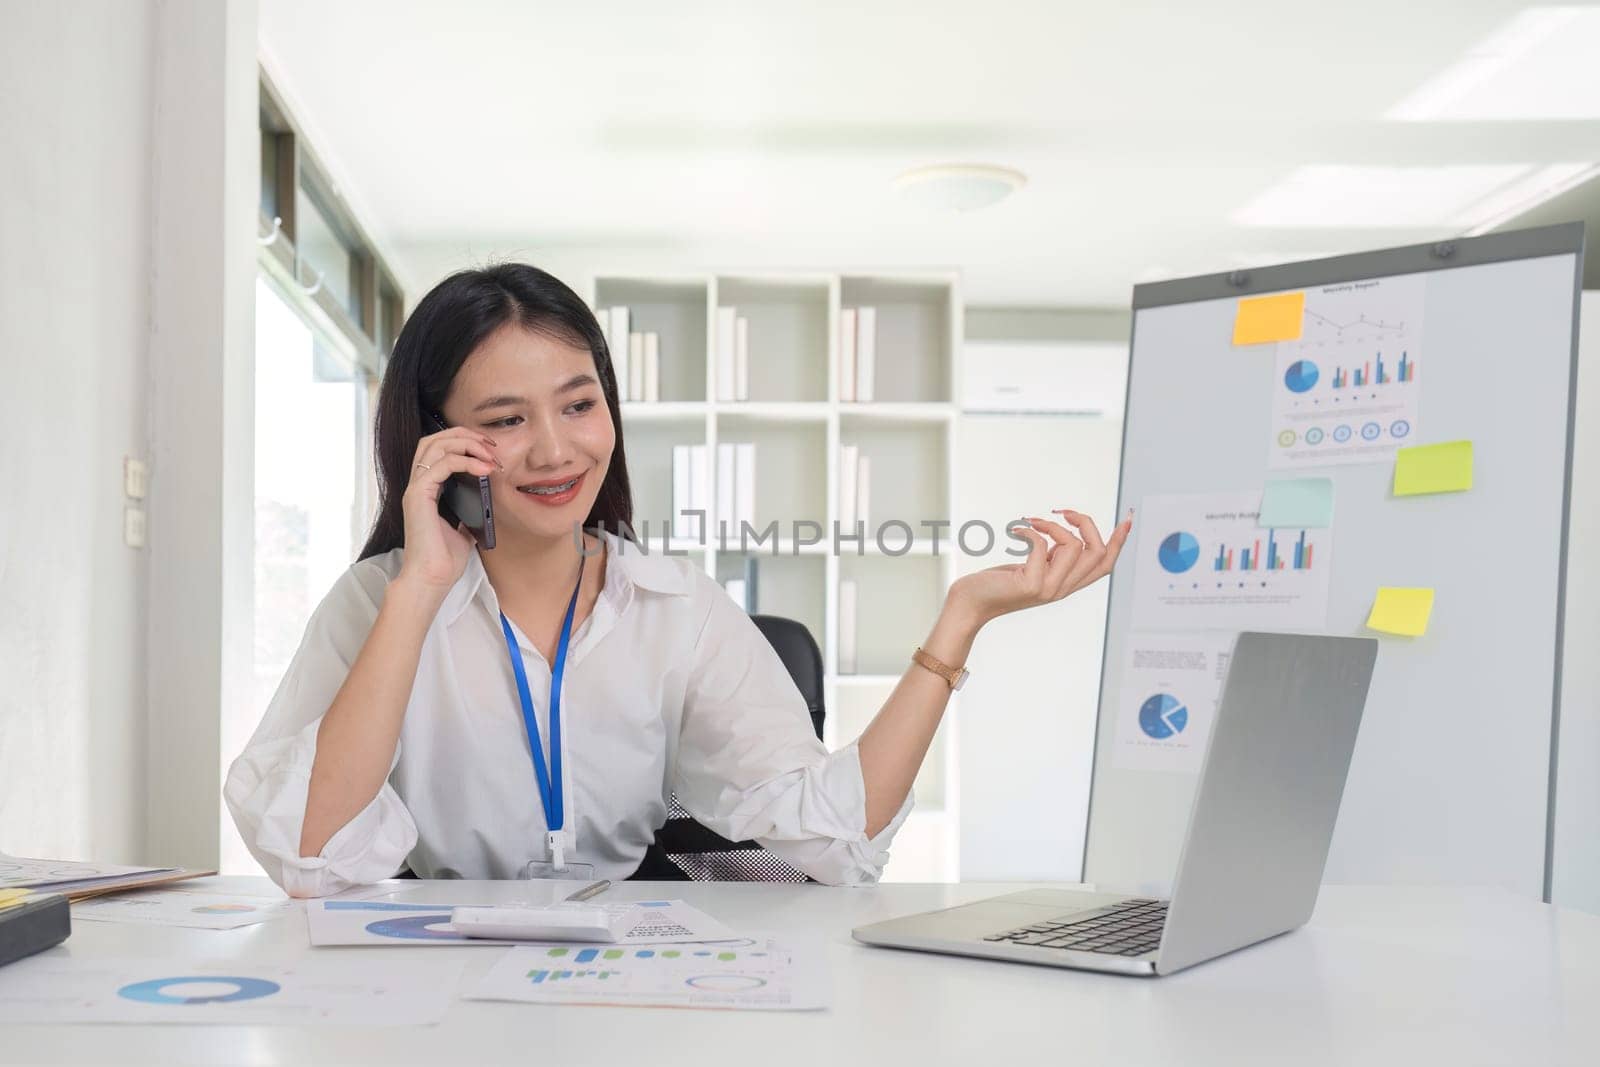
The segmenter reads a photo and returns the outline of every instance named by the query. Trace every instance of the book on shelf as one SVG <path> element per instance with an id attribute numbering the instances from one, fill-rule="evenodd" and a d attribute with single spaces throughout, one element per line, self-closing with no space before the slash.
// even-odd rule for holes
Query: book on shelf
<path id="1" fill-rule="evenodd" d="M 643 385 L 642 400 L 651 403 L 660 403 L 659 374 L 659 334 L 654 331 L 645 332 Z"/>
<path id="2" fill-rule="evenodd" d="M 607 346 L 611 356 L 619 401 L 629 399 L 627 393 L 630 371 L 629 361 L 631 340 L 630 325 L 630 309 L 625 306 L 615 306 L 608 309 L 600 321 L 605 330 Z"/>
<path id="3" fill-rule="evenodd" d="M 735 397 L 734 363 L 737 340 L 737 310 L 734 306 L 717 307 L 716 323 L 715 368 L 715 386 L 714 399 L 718 401 L 732 401 Z"/>
<path id="4" fill-rule="evenodd" d="M 859 447 L 855 445 L 841 445 L 839 449 L 838 512 L 838 520 L 842 531 L 847 533 L 852 531 L 857 521 L 857 477 L 859 470 Z"/>
<path id="5" fill-rule="evenodd" d="M 759 560 L 754 554 L 746 556 L 744 563 L 744 578 L 746 593 L 745 601 L 748 613 L 754 614 L 759 611 Z"/>
<path id="6" fill-rule="evenodd" d="M 868 521 L 868 504 L 870 481 L 870 459 L 861 453 L 858 445 L 841 445 L 839 450 L 838 519 L 841 531 L 846 534 L 852 533 L 858 523 L 865 526 L 870 536 L 870 525 Z"/>
<path id="7" fill-rule="evenodd" d="M 876 335 L 876 307 L 862 306 L 857 309 L 856 364 L 856 370 L 853 399 L 860 403 L 871 403 L 874 397 Z"/>
<path id="8" fill-rule="evenodd" d="M 755 443 L 718 442 L 717 506 L 715 520 L 726 533 L 727 544 L 737 544 L 744 524 L 754 527 L 755 459 Z"/>
<path id="9" fill-rule="evenodd" d="M 740 401 L 749 401 L 749 323 L 747 318 L 738 316 L 735 323 L 734 367 L 733 380 L 733 399 Z"/>
<path id="10" fill-rule="evenodd" d="M 839 364 L 838 369 L 838 397 L 841 402 L 851 402 L 855 401 L 856 370 L 857 309 L 847 307 L 840 310 Z"/>
<path id="11" fill-rule="evenodd" d="M 855 580 L 843 579 L 838 584 L 838 646 L 837 669 L 839 674 L 857 674 L 857 586 Z"/>
<path id="12" fill-rule="evenodd" d="M 855 519 L 864 525 L 870 539 L 871 525 L 869 515 L 870 458 L 864 455 L 859 457 L 856 479 Z"/>
<path id="13" fill-rule="evenodd" d="M 627 381 L 626 399 L 636 401 L 644 399 L 643 381 L 645 357 L 645 333 L 633 332 L 629 339 L 629 374 Z"/>
<path id="14" fill-rule="evenodd" d="M 755 492 L 756 460 L 756 447 L 754 443 L 737 443 L 735 461 L 735 475 L 734 510 L 742 529 L 745 523 L 754 528 L 755 522 L 754 500 Z"/>
<path id="15" fill-rule="evenodd" d="M 735 509 L 736 465 L 737 446 L 731 442 L 718 442 L 717 447 L 717 479 L 716 506 L 714 520 L 719 530 L 723 530 L 722 539 L 737 543 L 737 521 Z"/>
<path id="16" fill-rule="evenodd" d="M 674 445 L 673 450 L 673 487 L 671 535 L 674 539 L 705 541 L 704 513 L 708 510 L 710 489 L 708 445 Z M 702 515 L 685 514 L 686 511 L 700 511 Z"/>

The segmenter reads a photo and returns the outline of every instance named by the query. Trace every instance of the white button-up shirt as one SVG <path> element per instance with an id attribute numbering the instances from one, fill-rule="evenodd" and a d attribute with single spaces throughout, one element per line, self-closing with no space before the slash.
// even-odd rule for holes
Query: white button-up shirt
<path id="1" fill-rule="evenodd" d="M 634 872 L 667 814 L 670 793 L 701 823 L 732 840 L 753 839 L 819 881 L 840 885 L 875 881 L 888 857 L 887 846 L 913 805 L 909 795 L 890 825 L 870 841 L 865 835 L 865 788 L 855 743 L 831 754 L 817 739 L 803 698 L 765 637 L 719 585 L 686 558 L 649 551 L 607 532 L 606 580 L 590 614 L 574 633 L 565 666 L 561 711 L 566 860 L 593 865 L 596 876 L 621 880 Z M 321 895 L 394 876 L 405 865 L 422 878 L 520 878 L 531 861 L 549 862 L 548 832 L 495 595 L 476 551 L 427 631 L 389 778 L 372 802 L 332 836 L 318 857 L 300 857 L 299 846 L 318 728 L 374 624 L 389 581 L 400 572 L 403 548 L 352 565 L 321 603 L 259 727 L 226 776 L 225 799 L 247 846 L 272 878 L 293 895 Z M 550 665 L 520 630 L 516 630 L 548 760 Z"/>

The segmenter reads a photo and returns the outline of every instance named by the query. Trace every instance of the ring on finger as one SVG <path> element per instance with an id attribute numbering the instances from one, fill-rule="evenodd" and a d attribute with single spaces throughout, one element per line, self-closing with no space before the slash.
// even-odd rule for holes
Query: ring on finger
<path id="1" fill-rule="evenodd" d="M 431 465 L 420 462 L 414 465 L 414 469 L 420 469 L 424 471 L 431 471 Z"/>

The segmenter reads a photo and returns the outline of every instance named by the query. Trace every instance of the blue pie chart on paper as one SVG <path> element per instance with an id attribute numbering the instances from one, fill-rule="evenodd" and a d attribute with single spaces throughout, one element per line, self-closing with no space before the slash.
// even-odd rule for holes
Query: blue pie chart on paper
<path id="1" fill-rule="evenodd" d="M 281 988 L 276 982 L 250 977 L 202 975 L 161 978 L 123 986 L 117 991 L 119 996 L 133 1001 L 170 1005 L 185 1005 L 234 1002 L 259 998 L 279 992 Z M 198 986 L 210 992 L 183 992 L 182 986 Z M 233 986 L 228 990 L 219 992 L 214 990 L 224 986 Z"/>
<path id="2" fill-rule="evenodd" d="M 1297 360 L 1288 369 L 1285 375 L 1284 382 L 1287 388 L 1293 393 L 1305 393 L 1314 387 L 1320 375 L 1317 366 L 1309 360 Z"/>
<path id="3" fill-rule="evenodd" d="M 1184 573 L 1194 565 L 1199 555 L 1199 543 L 1194 536 L 1186 532 L 1178 531 L 1167 536 L 1158 546 L 1158 561 L 1166 571 L 1176 574 Z"/>
<path id="4" fill-rule="evenodd" d="M 384 919 L 367 924 L 366 931 L 379 936 L 403 939 L 465 941 L 465 937 L 450 928 L 451 914 L 447 913 L 424 914 Z"/>
<path id="5" fill-rule="evenodd" d="M 1187 708 L 1171 694 L 1159 693 L 1147 699 L 1139 710 L 1139 724 L 1144 733 L 1154 739 L 1163 740 L 1176 735 L 1186 727 L 1188 719 Z"/>

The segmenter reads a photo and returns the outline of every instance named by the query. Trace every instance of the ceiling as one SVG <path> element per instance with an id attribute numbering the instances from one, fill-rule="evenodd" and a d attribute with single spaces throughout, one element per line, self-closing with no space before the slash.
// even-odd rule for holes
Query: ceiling
<path id="1" fill-rule="evenodd" d="M 523 257 L 583 287 L 590 271 L 959 268 L 968 304 L 1008 306 L 1125 306 L 1135 282 L 1433 239 L 1465 230 L 1455 202 L 1536 165 L 1600 162 L 1600 31 L 1600 9 L 1521 50 L 1517 67 L 1432 122 L 1385 118 L 1529 6 L 1500 0 L 1350 0 L 1337 4 L 1264 0 L 1068 2 L 897 0 L 800 3 L 596 0 L 581 5 L 490 0 L 260 0 L 261 56 L 344 195 L 396 265 L 413 299 L 448 270 L 497 257 Z M 1029 184 L 1000 205 L 968 214 L 937 215 L 897 199 L 891 179 L 913 166 L 985 161 L 1023 170 Z M 1294 206 L 1308 185 L 1357 181 L 1365 168 L 1406 168 L 1403 208 L 1371 213 Z M 1366 196 L 1388 197 L 1385 169 Z M 1528 108 L 1484 103 L 1528 98 Z"/>

